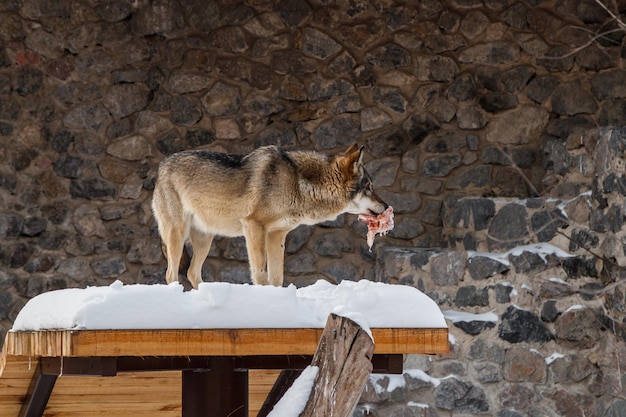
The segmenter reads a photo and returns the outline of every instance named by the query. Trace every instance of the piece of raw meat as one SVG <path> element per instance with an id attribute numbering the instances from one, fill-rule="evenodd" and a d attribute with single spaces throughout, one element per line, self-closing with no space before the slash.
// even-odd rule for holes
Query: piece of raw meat
<path id="1" fill-rule="evenodd" d="M 370 252 L 373 245 L 376 234 L 385 235 L 394 228 L 394 216 L 393 209 L 390 205 L 385 211 L 375 216 L 362 214 L 358 215 L 358 220 L 363 221 L 368 225 L 367 241 Z"/>

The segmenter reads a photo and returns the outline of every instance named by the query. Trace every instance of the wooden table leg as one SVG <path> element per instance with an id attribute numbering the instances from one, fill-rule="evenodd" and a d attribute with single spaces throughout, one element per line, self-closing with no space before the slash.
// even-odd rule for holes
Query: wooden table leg
<path id="1" fill-rule="evenodd" d="M 28 398 L 20 413 L 20 417 L 42 417 L 57 379 L 57 375 L 42 374 L 41 372 L 37 372 L 34 377 L 36 380 L 31 388 Z"/>
<path id="2" fill-rule="evenodd" d="M 211 370 L 182 370 L 182 417 L 248 417 L 248 369 L 235 369 L 233 358 L 217 357 L 211 359 Z"/>

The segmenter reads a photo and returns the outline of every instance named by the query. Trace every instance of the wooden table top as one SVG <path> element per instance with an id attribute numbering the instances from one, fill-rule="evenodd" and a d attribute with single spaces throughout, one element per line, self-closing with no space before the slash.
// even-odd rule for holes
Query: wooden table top
<path id="1" fill-rule="evenodd" d="M 2 352 L 9 356 L 36 357 L 136 356 L 242 356 L 265 355 L 305 355 L 314 353 L 323 330 L 307 328 L 287 329 L 280 328 L 268 329 L 190 329 L 146 330 L 53 330 L 8 332 Z M 371 332 L 375 342 L 375 354 L 439 354 L 449 352 L 448 328 L 372 328 Z"/>

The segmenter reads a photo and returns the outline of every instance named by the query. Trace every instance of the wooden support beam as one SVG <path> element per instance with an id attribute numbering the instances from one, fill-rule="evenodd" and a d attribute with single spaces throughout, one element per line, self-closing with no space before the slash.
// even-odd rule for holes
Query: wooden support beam
<path id="1" fill-rule="evenodd" d="M 182 374 L 182 417 L 248 417 L 248 371 L 244 369 L 239 369 L 235 367 L 234 359 L 226 357 L 215 357 L 211 359 L 210 370 L 185 370 Z"/>
<path id="2" fill-rule="evenodd" d="M 18 417 L 42 417 L 57 379 L 57 375 L 44 374 L 39 371 L 33 375 L 33 379 L 23 406 Z"/>
<path id="3" fill-rule="evenodd" d="M 311 394 L 305 407 L 299 417 L 350 417 L 359 399 L 367 379 L 373 368 L 371 361 L 374 349 L 374 342 L 368 333 L 353 321 L 347 318 L 331 314 L 328 320 L 311 365 L 319 368 Z"/>

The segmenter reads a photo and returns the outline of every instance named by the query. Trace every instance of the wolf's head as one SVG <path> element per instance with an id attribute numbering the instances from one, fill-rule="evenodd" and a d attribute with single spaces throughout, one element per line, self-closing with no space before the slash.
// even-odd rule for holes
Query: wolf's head
<path id="1" fill-rule="evenodd" d="M 362 163 L 363 155 L 363 146 L 360 147 L 353 143 L 344 153 L 338 157 L 338 163 L 344 176 L 347 180 L 350 186 L 350 200 L 346 212 L 353 214 L 357 214 L 376 215 L 381 213 L 389 206 L 374 192 L 372 180 L 364 168 Z"/>

